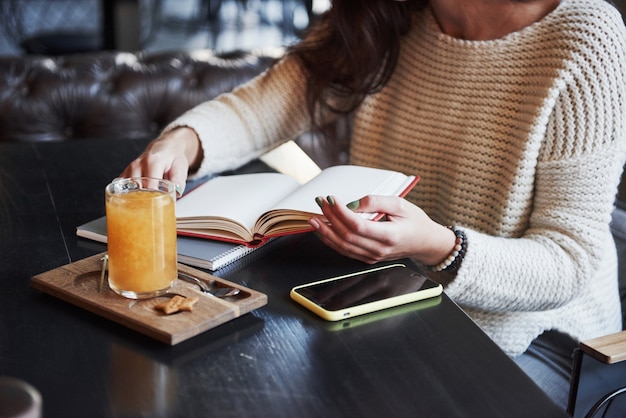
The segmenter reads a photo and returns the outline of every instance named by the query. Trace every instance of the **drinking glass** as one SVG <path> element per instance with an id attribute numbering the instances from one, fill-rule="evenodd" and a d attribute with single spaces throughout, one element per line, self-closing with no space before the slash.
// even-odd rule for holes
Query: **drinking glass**
<path id="1" fill-rule="evenodd" d="M 42 401 L 41 396 L 35 388 L 22 380 L 5 376 L 0 377 L 0 417 L 15 418 L 41 418 L 41 413 Z"/>
<path id="2" fill-rule="evenodd" d="M 167 292 L 177 277 L 175 197 L 175 185 L 166 180 L 144 177 L 116 179 L 105 187 L 108 246 L 108 277 L 110 289 L 127 298 L 140 299 L 157 296 Z"/>

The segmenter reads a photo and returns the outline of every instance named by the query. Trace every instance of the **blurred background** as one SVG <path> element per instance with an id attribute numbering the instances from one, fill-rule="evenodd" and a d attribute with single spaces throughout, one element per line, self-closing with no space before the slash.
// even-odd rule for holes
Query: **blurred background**
<path id="1" fill-rule="evenodd" d="M 285 46 L 297 41 L 309 23 L 330 6 L 330 0 L 0 0 L 0 55 L 19 55 L 29 53 L 49 55 L 107 49 L 134 51 L 143 50 L 151 51 L 162 50 L 210 48 L 225 52 L 233 50 Z M 611 1 L 624 15 L 626 11 L 626 0 Z"/>
<path id="2" fill-rule="evenodd" d="M 209 48 L 224 51 L 282 46 L 295 42 L 313 19 L 329 7 L 329 0 L 0 0 L 0 55 L 20 55 L 28 53 L 40 53 L 48 55 L 103 49 L 112 49 L 133 51 L 142 50 L 154 51 L 162 50 Z"/>

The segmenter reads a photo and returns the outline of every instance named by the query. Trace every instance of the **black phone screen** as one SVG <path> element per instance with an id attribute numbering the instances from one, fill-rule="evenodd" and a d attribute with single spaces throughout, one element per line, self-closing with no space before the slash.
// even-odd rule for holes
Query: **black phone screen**
<path id="1" fill-rule="evenodd" d="M 350 276 L 301 287 L 295 290 L 299 294 L 327 310 L 332 311 L 340 310 L 414 292 L 437 287 L 438 285 L 427 277 L 424 274 L 403 266 L 394 265 L 392 267 Z"/>

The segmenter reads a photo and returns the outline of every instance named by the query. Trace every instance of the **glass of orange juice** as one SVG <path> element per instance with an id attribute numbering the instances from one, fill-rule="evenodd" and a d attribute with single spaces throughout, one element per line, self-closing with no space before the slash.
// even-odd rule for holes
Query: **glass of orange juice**
<path id="1" fill-rule="evenodd" d="M 175 211 L 175 185 L 166 180 L 144 177 L 114 179 L 105 189 L 108 248 L 108 277 L 110 289 L 127 298 L 140 299 L 157 296 L 167 292 L 177 277 L 176 222 Z"/>

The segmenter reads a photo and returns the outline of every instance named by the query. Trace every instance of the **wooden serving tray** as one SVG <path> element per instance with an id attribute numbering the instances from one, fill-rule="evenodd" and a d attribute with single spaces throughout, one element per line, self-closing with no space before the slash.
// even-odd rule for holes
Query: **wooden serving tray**
<path id="1" fill-rule="evenodd" d="M 127 299 L 115 293 L 105 283 L 101 292 L 98 292 L 103 253 L 33 276 L 30 283 L 32 287 L 118 323 L 167 344 L 174 345 L 247 313 L 266 304 L 268 297 L 264 294 L 182 264 L 178 265 L 179 271 L 195 276 L 213 286 L 220 287 L 234 287 L 240 289 L 240 293 L 235 296 L 220 298 L 201 292 L 197 285 L 177 279 L 169 293 L 161 297 L 142 300 Z M 158 304 L 166 301 L 175 294 L 200 298 L 191 311 L 183 311 L 168 315 L 154 308 Z"/>

